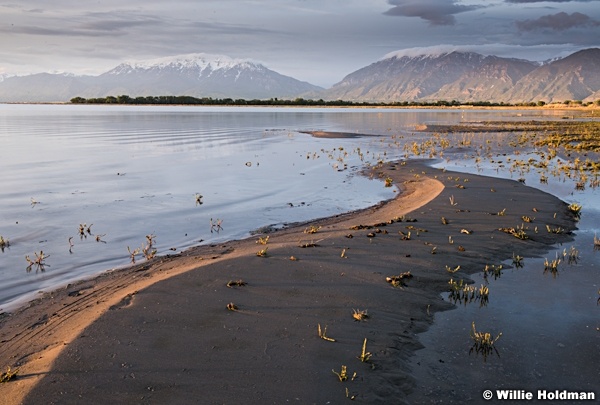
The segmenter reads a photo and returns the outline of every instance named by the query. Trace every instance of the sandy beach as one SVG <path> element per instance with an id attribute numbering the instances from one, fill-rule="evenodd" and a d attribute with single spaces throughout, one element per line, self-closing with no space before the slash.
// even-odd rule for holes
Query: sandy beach
<path id="1" fill-rule="evenodd" d="M 238 241 L 194 248 L 174 256 L 161 257 L 50 292 L 0 320 L 0 367 L 19 368 L 18 378 L 0 386 L 1 404 L 146 403 L 150 404 L 337 403 L 353 398 L 358 403 L 404 403 L 410 394 L 412 404 L 420 401 L 407 359 L 420 347 L 418 335 L 430 326 L 435 312 L 452 309 L 452 305 L 440 297 L 451 279 L 460 279 L 511 258 L 515 254 L 526 257 L 542 255 L 554 243 L 568 241 L 576 223 L 562 200 L 513 180 L 505 180 L 432 169 L 422 162 L 389 162 L 371 170 L 374 177 L 390 178 L 399 189 L 398 198 L 373 208 L 303 224 Z M 528 239 L 521 240 L 498 229 L 523 225 L 522 215 L 535 217 L 535 222 L 526 224 Z M 408 273 L 397 288 L 385 278 Z M 365 339 L 369 359 L 363 363 L 359 358 Z M 545 225 L 566 230 L 560 234 L 547 233 Z M 353 312 L 367 312 L 365 320 L 354 319 Z M 343 366 L 347 367 L 348 379 L 337 378 Z M 265 245 L 257 239 L 269 237 Z M 318 335 L 319 324 L 324 338 Z"/>

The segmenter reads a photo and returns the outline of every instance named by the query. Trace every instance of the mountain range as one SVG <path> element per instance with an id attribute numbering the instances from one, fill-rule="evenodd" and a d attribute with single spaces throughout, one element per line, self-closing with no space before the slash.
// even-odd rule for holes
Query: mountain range
<path id="1" fill-rule="evenodd" d="M 206 54 L 191 54 L 145 61 L 124 63 L 98 76 L 83 76 L 45 73 L 23 76 L 0 76 L 0 102 L 65 102 L 74 97 L 93 98 L 124 94 L 132 96 L 183 95 L 197 97 L 258 99 L 303 97 L 316 99 L 376 102 L 428 102 L 440 100 L 466 102 L 561 102 L 567 100 L 595 101 L 600 99 L 600 48 L 590 48 L 545 63 L 458 51 L 418 54 L 411 54 L 399 51 L 348 75 L 327 90 L 276 72 L 259 63 Z"/>

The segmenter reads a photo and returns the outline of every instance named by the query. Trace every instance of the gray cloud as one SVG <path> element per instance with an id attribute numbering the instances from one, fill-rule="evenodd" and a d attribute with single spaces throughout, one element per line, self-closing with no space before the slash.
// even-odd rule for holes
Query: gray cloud
<path id="1" fill-rule="evenodd" d="M 585 2 L 600 1 L 600 0 L 505 0 L 506 3 L 514 3 L 518 4 L 525 3 L 532 3 L 551 2 L 557 3 L 576 2 Z"/>
<path id="2" fill-rule="evenodd" d="M 515 24 L 520 31 L 534 31 L 547 29 L 559 31 L 564 31 L 572 28 L 589 27 L 595 27 L 600 26 L 600 22 L 597 21 L 584 14 L 577 12 L 570 14 L 563 12 L 561 12 L 556 14 L 543 16 L 534 20 L 524 20 L 516 21 Z"/>
<path id="3" fill-rule="evenodd" d="M 391 16 L 417 17 L 427 21 L 432 25 L 454 25 L 456 21 L 454 15 L 464 12 L 475 10 L 483 6 L 471 5 L 470 6 L 457 4 L 457 1 L 437 0 L 388 0 L 388 3 L 394 6 L 383 14 Z"/>

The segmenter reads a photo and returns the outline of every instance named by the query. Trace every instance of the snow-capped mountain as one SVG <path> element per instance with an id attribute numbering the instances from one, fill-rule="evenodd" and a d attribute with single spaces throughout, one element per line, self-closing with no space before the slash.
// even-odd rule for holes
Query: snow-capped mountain
<path id="1" fill-rule="evenodd" d="M 38 102 L 51 101 L 67 101 L 74 97 L 92 98 L 126 94 L 131 96 L 184 95 L 196 97 L 262 99 L 275 97 L 282 98 L 293 98 L 310 91 L 321 91 L 320 87 L 282 75 L 265 67 L 264 65 L 247 60 L 233 59 L 226 56 L 199 53 L 165 58 L 123 63 L 107 72 L 97 76 L 83 76 L 42 74 L 9 78 L 0 84 L 0 101 Z"/>
<path id="2" fill-rule="evenodd" d="M 379 102 L 456 100 L 462 102 L 478 102 L 482 101 L 516 103 L 523 102 L 579 100 L 592 101 L 600 89 L 600 49 L 594 48 L 580 51 L 564 58 L 555 59 L 542 64 L 537 62 L 459 51 L 420 53 L 412 52 L 399 52 L 390 54 L 383 59 L 348 75 L 320 96 L 326 99 L 333 100 L 337 99 Z"/>

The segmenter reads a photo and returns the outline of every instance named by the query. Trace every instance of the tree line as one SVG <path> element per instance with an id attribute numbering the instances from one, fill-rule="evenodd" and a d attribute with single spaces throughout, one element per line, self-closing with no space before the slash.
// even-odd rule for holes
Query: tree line
<path id="1" fill-rule="evenodd" d="M 442 107 L 465 106 L 487 107 L 518 106 L 543 106 L 547 103 L 543 101 L 534 102 L 512 103 L 481 101 L 477 102 L 460 102 L 456 100 L 420 101 L 370 102 L 359 102 L 340 100 L 306 99 L 302 98 L 288 99 L 271 98 L 267 99 L 241 99 L 205 97 L 201 98 L 189 96 L 147 96 L 131 97 L 127 95 L 93 98 L 74 97 L 69 101 L 73 104 L 122 104 L 145 105 L 218 105 L 241 106 L 333 106 L 380 107 L 384 106 L 397 107 Z M 565 104 L 583 104 L 580 102 L 569 101 Z M 600 99 L 595 103 L 600 106 Z"/>

